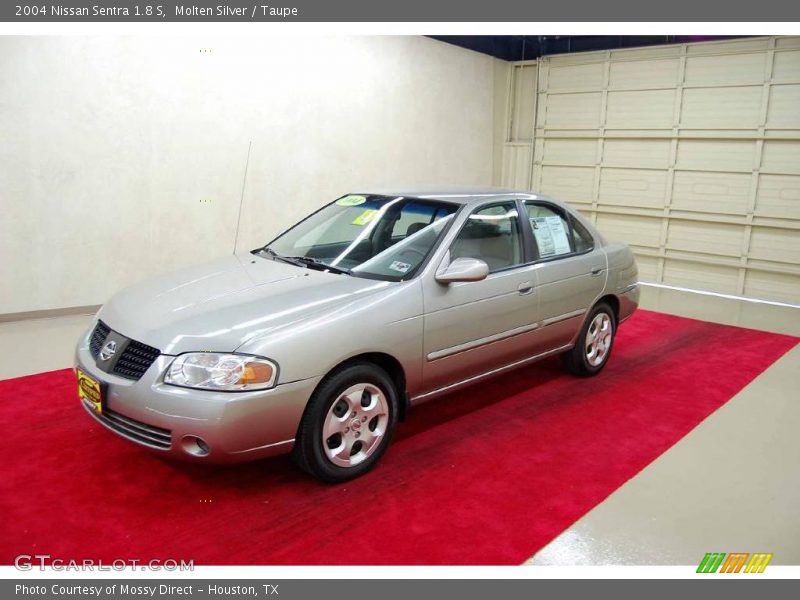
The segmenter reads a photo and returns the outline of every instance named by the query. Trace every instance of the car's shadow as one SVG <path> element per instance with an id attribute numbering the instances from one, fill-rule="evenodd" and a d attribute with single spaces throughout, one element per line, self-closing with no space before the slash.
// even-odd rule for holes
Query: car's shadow
<path id="1" fill-rule="evenodd" d="M 399 423 L 392 444 L 400 443 L 449 422 L 500 403 L 518 394 L 531 391 L 565 375 L 558 358 L 554 357 L 492 377 L 480 382 L 432 399 L 413 408 L 403 422 Z M 307 486 L 314 488 L 327 485 L 316 481 L 296 467 L 289 456 L 284 455 L 251 462 L 226 465 L 194 464 L 158 457 L 165 466 L 181 473 L 196 483 L 229 486 L 234 486 L 241 492 L 261 490 L 289 484 Z"/>
<path id="2" fill-rule="evenodd" d="M 490 377 L 480 382 L 432 399 L 416 406 L 410 410 L 408 416 L 398 427 L 394 439 L 398 441 L 418 434 L 479 410 L 492 406 L 520 393 L 534 389 L 564 375 L 558 358 L 550 358 L 540 362 L 525 366 Z"/>

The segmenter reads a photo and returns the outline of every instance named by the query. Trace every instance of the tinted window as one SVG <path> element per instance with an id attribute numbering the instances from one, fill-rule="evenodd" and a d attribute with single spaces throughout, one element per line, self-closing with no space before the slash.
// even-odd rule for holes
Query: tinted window
<path id="1" fill-rule="evenodd" d="M 453 210 L 445 212 L 435 205 L 410 202 L 403 206 L 398 215 L 391 232 L 391 242 L 395 243 L 423 229 L 440 217 L 439 213 L 444 216 Z"/>
<path id="2" fill-rule="evenodd" d="M 269 252 L 264 249 L 258 250 L 278 259 L 304 260 L 301 264 L 313 263 L 314 268 L 323 269 L 328 266 L 357 275 L 392 280 L 400 280 L 411 276 L 428 255 L 458 206 L 447 202 L 375 195 L 348 195 L 328 205 L 279 236 L 269 244 Z"/>
<path id="3" fill-rule="evenodd" d="M 523 263 L 523 255 L 516 203 L 510 202 L 491 206 L 474 212 L 469 218 L 450 248 L 451 260 L 462 257 L 482 259 L 488 264 L 490 272 Z"/>
<path id="4" fill-rule="evenodd" d="M 382 252 L 352 269 L 351 274 L 366 275 L 383 279 L 400 280 L 412 276 L 436 243 L 442 232 L 452 218 L 452 214 L 446 214 L 445 218 L 437 219 L 430 225 L 422 225 L 422 228 L 411 232 Z"/>
<path id="5" fill-rule="evenodd" d="M 569 224 L 561 214 L 548 206 L 536 204 L 526 204 L 528 216 L 533 232 L 539 257 L 546 258 L 573 253 L 571 242 L 570 228 Z"/>
<path id="6" fill-rule="evenodd" d="M 571 217 L 571 221 L 573 229 L 573 239 L 575 246 L 576 252 L 581 253 L 593 249 L 594 245 L 593 237 L 585 227 L 576 218 Z"/>

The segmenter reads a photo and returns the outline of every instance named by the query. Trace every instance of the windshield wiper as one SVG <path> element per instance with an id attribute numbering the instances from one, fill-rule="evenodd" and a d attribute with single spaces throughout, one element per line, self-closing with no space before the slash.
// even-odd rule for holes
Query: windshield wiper
<path id="1" fill-rule="evenodd" d="M 297 264 L 323 271 L 329 271 L 340 274 L 349 274 L 350 270 L 330 265 L 318 259 L 305 256 L 283 256 L 272 253 L 277 258 L 285 260 L 293 264 Z"/>
<path id="2" fill-rule="evenodd" d="M 274 260 L 279 260 L 286 263 L 301 267 L 308 267 L 305 263 L 295 259 L 288 257 L 280 255 L 270 248 L 268 247 L 264 247 L 253 252 L 257 253 L 264 253 L 270 256 Z"/>
<path id="3" fill-rule="evenodd" d="M 285 256 L 277 253 L 269 247 L 263 247 L 256 252 L 262 252 L 267 254 L 275 260 L 279 260 L 297 266 L 307 268 L 312 268 L 323 271 L 329 271 L 340 274 L 348 274 L 351 272 L 347 269 L 329 265 L 318 259 L 305 256 Z"/>
<path id="4" fill-rule="evenodd" d="M 252 255 L 253 254 L 265 253 L 273 257 L 277 257 L 279 255 L 272 250 L 272 249 L 267 246 L 265 246 L 251 251 Z"/>

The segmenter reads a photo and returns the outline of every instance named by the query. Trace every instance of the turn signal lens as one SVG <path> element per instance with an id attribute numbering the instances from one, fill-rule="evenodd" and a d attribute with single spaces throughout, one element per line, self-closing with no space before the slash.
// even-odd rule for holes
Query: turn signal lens
<path id="1" fill-rule="evenodd" d="M 243 384 L 262 383 L 270 381 L 273 376 L 274 370 L 271 364 L 252 362 L 245 366 L 244 371 L 239 383 Z"/>
<path id="2" fill-rule="evenodd" d="M 268 359 L 254 356 L 206 352 L 182 354 L 175 358 L 165 374 L 164 382 L 171 385 L 201 389 L 220 391 L 244 391 L 266 389 L 274 386 L 277 378 L 277 365 Z"/>

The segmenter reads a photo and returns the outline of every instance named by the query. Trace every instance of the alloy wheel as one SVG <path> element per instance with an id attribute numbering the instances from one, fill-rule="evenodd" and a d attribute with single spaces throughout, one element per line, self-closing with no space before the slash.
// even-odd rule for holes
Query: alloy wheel
<path id="1" fill-rule="evenodd" d="M 612 342 L 613 326 L 611 318 L 606 312 L 599 312 L 593 319 L 587 331 L 585 342 L 585 353 L 587 361 L 592 367 L 596 367 L 603 363 L 608 355 Z"/>
<path id="2" fill-rule="evenodd" d="M 334 464 L 341 467 L 353 467 L 363 462 L 379 447 L 386 432 L 389 418 L 388 402 L 383 391 L 375 385 L 368 383 L 359 383 L 345 389 L 332 404 L 325 418 L 322 431 L 322 445 L 328 459 Z"/>

